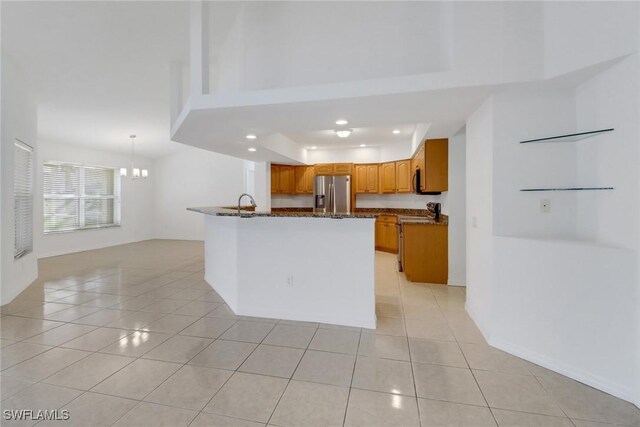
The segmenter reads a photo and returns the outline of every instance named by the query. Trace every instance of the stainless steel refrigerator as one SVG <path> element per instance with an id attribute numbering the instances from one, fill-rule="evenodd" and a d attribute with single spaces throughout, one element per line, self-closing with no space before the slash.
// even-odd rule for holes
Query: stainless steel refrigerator
<path id="1" fill-rule="evenodd" d="M 351 209 L 351 188 L 350 190 L 351 178 L 348 174 L 341 176 L 316 176 L 314 179 L 314 212 L 323 213 L 349 213 Z"/>

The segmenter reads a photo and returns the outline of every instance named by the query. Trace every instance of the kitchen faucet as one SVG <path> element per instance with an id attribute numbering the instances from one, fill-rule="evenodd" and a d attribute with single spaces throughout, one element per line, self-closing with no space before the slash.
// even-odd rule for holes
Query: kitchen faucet
<path id="1" fill-rule="evenodd" d="M 251 206 L 255 208 L 257 207 L 257 205 L 254 199 L 251 195 L 247 193 L 242 193 L 244 194 L 241 194 L 238 200 L 238 214 L 241 214 L 241 202 L 243 197 L 245 196 L 249 197 L 251 202 Z"/>

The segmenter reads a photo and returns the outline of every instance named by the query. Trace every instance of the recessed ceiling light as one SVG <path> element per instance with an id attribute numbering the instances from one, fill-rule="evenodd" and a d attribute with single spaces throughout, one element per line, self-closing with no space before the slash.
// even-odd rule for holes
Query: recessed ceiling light
<path id="1" fill-rule="evenodd" d="M 391 132 L 394 134 L 399 134 L 400 132 L 400 130 L 396 129 L 395 129 Z"/>
<path id="2" fill-rule="evenodd" d="M 362 148 L 366 147 L 366 144 L 360 144 L 360 147 L 364 147 Z"/>
<path id="3" fill-rule="evenodd" d="M 310 148 L 313 150 L 317 149 L 317 146 L 311 146 Z"/>
<path id="4" fill-rule="evenodd" d="M 338 125 L 344 125 L 348 124 L 348 121 L 343 119 L 340 119 L 335 122 L 337 126 Z"/>
<path id="5" fill-rule="evenodd" d="M 349 137 L 352 132 L 352 129 L 338 129 L 334 131 L 336 133 L 338 137 L 343 138 Z"/>
<path id="6" fill-rule="evenodd" d="M 247 136 L 246 134 L 246 139 L 250 139 L 252 140 L 257 138 L 258 137 L 254 134 L 248 134 Z"/>
<path id="7" fill-rule="evenodd" d="M 256 148 L 250 147 L 252 148 L 248 148 L 248 151 L 251 152 L 256 152 Z"/>

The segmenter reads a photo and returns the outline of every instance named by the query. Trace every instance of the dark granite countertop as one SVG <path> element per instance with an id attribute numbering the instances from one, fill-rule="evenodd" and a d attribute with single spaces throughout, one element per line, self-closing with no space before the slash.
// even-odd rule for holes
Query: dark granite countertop
<path id="1" fill-rule="evenodd" d="M 276 209 L 268 211 L 256 211 L 243 206 L 241 213 L 238 213 L 237 208 L 217 207 L 193 207 L 186 210 L 211 215 L 220 216 L 261 217 L 297 217 L 320 218 L 349 219 L 353 218 L 362 219 L 375 219 L 378 215 L 371 213 L 336 213 L 329 214 L 319 213 L 315 213 L 311 210 L 302 210 L 298 209 L 292 210 L 282 210 Z"/>
<path id="2" fill-rule="evenodd" d="M 437 222 L 433 217 L 429 216 L 427 211 L 422 209 L 386 208 L 356 208 L 355 212 L 351 213 L 340 213 L 334 214 L 314 213 L 312 208 L 305 208 L 287 207 L 273 208 L 269 211 L 256 211 L 252 206 L 242 206 L 240 215 L 235 207 L 199 207 L 187 208 L 187 210 L 204 214 L 218 216 L 266 217 L 300 217 L 323 218 L 334 218 L 338 219 L 343 218 L 376 218 L 381 215 L 394 215 L 398 216 L 398 221 L 402 223 L 411 223 L 437 225 L 448 225 L 448 215 L 441 215 Z"/>

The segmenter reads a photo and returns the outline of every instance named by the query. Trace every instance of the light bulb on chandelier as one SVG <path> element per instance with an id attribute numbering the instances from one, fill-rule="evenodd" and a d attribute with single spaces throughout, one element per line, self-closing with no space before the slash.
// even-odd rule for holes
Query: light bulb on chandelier
<path id="1" fill-rule="evenodd" d="M 131 174 L 133 179 L 144 178 L 148 178 L 149 174 L 147 169 L 134 168 L 134 140 L 136 137 L 136 135 L 130 135 L 131 143 Z M 120 177 L 127 177 L 128 173 L 127 168 L 120 168 Z"/>

